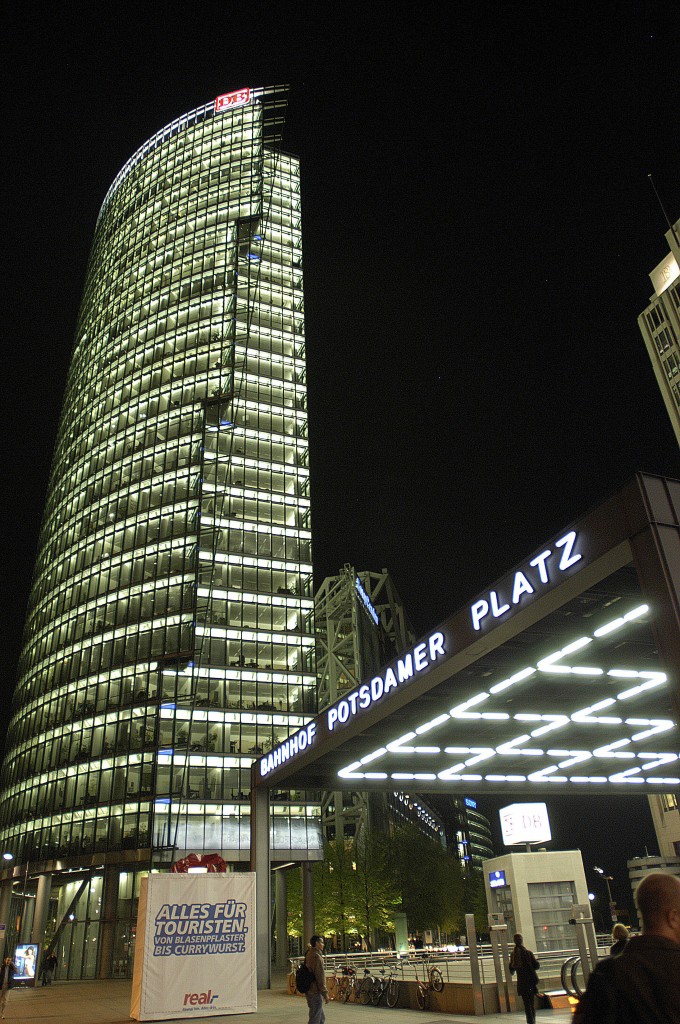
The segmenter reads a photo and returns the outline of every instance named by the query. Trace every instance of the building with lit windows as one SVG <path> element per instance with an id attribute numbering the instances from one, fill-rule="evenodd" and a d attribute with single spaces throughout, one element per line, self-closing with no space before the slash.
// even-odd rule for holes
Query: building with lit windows
<path id="1" fill-rule="evenodd" d="M 236 868 L 248 861 L 250 842 L 250 768 L 254 759 L 308 721 L 316 707 L 299 174 L 298 160 L 280 150 L 287 88 L 240 89 L 183 115 L 150 138 L 124 165 L 105 197 L 95 232 L 45 508 L 2 777 L 0 843 L 15 859 L 2 876 L 0 916 L 9 926 L 8 941 L 49 941 L 56 947 L 62 978 L 124 975 L 131 965 L 140 875 L 189 853 L 217 852 Z M 273 799 L 273 856 L 286 861 L 320 857 L 319 810 L 288 789 Z"/>
<path id="2" fill-rule="evenodd" d="M 455 841 L 461 861 L 472 869 L 481 870 L 484 861 L 495 856 L 493 845 L 489 820 L 477 809 L 477 801 L 470 797 L 450 797 L 455 809 L 453 817 L 456 824 L 456 832 Z"/>
<path id="3" fill-rule="evenodd" d="M 676 438 L 680 445 L 680 219 L 665 235 L 670 251 L 652 272 L 650 278 L 654 291 L 648 307 L 637 319 Z M 657 794 L 648 798 L 662 857 L 680 857 L 680 812 L 676 794 Z"/>
<path id="4" fill-rule="evenodd" d="M 670 792 L 649 797 L 650 806 L 661 857 L 680 857 L 680 801 L 677 793 Z"/>
<path id="5" fill-rule="evenodd" d="M 655 376 L 673 427 L 676 438 L 680 443 L 680 220 L 665 235 L 670 251 L 649 275 L 654 291 L 648 306 L 637 319 L 654 370 Z"/>

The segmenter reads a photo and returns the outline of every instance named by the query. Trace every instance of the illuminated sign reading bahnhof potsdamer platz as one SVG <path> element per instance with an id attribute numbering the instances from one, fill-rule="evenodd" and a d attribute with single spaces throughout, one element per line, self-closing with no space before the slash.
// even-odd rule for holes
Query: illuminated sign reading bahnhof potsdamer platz
<path id="1" fill-rule="evenodd" d="M 378 788 L 387 785 L 423 791 L 528 794 L 540 792 L 652 793 L 680 787 L 680 637 L 677 589 L 680 585 L 680 483 L 641 474 L 613 498 L 556 537 L 354 691 L 344 695 L 300 731 L 260 758 L 254 770 L 254 785 L 272 789 L 305 781 L 308 786 Z"/>

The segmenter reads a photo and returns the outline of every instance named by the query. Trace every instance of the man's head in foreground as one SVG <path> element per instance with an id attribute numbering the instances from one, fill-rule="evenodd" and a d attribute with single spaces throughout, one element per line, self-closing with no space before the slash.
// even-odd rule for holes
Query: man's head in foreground
<path id="1" fill-rule="evenodd" d="M 636 889 L 635 898 L 642 922 L 642 929 L 644 934 L 661 936 L 670 939 L 680 945 L 680 877 L 660 872 L 653 872 L 643 878 Z"/>

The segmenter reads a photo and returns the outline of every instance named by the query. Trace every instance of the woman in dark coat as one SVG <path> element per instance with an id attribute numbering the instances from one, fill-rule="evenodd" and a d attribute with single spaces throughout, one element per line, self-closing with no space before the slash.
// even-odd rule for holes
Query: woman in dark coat
<path id="1" fill-rule="evenodd" d="M 619 956 L 625 948 L 629 939 L 629 932 L 625 925 L 618 923 L 614 925 L 611 935 L 612 937 L 612 944 L 610 948 L 610 956 Z"/>
<path id="2" fill-rule="evenodd" d="M 526 948 L 523 943 L 523 936 L 518 932 L 514 937 L 515 946 L 510 956 L 510 971 L 517 974 L 517 990 L 523 1001 L 524 1005 L 527 1024 L 535 1024 L 536 1019 L 534 998 L 538 990 L 538 978 L 536 972 L 540 965 L 533 952 Z"/>

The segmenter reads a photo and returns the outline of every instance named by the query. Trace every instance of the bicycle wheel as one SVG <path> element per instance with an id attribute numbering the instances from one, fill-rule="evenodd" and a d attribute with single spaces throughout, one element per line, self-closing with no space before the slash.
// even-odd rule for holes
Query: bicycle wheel
<path id="1" fill-rule="evenodd" d="M 343 978 L 340 984 L 339 998 L 341 1002 L 346 1003 L 350 997 L 354 986 L 351 978 Z"/>
<path id="2" fill-rule="evenodd" d="M 296 987 L 295 972 L 291 971 L 288 975 L 288 991 L 290 995 L 295 995 L 296 991 L 297 991 Z"/>
<path id="3" fill-rule="evenodd" d="M 374 979 L 369 976 L 364 978 L 360 985 L 359 992 L 359 1000 L 362 1005 L 366 1005 L 370 1002 L 374 984 Z"/>
<path id="4" fill-rule="evenodd" d="M 419 982 L 417 985 L 417 1000 L 419 1008 L 423 1010 L 427 1009 L 428 997 L 428 990 L 425 984 Z"/>
<path id="5" fill-rule="evenodd" d="M 338 1000 L 338 980 L 336 976 L 330 975 L 327 979 L 327 986 L 328 996 L 330 1000 Z"/>
<path id="6" fill-rule="evenodd" d="M 385 985 L 384 981 L 376 979 L 371 992 L 371 1004 L 378 1007 L 384 991 Z"/>
<path id="7" fill-rule="evenodd" d="M 435 967 L 430 970 L 430 983 L 435 992 L 440 992 L 443 990 L 444 984 L 442 973 L 438 968 Z"/>
<path id="8" fill-rule="evenodd" d="M 397 980 L 393 978 L 390 978 L 387 985 L 386 996 L 386 1000 L 388 1007 L 393 1008 L 396 1006 L 399 996 L 399 984 Z"/>

